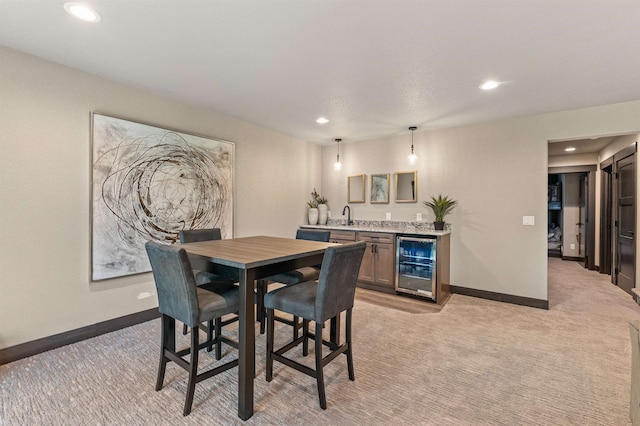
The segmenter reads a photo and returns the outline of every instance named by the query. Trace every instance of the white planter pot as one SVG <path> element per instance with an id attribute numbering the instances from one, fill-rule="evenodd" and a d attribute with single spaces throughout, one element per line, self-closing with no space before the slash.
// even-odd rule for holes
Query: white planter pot
<path id="1" fill-rule="evenodd" d="M 317 208 L 309 208 L 308 211 L 308 220 L 310 225 L 315 225 L 318 223 L 318 219 L 319 213 Z"/>
<path id="2" fill-rule="evenodd" d="M 319 204 L 318 207 L 318 224 L 322 225 L 326 225 L 328 220 L 328 205 L 324 204 Z"/>

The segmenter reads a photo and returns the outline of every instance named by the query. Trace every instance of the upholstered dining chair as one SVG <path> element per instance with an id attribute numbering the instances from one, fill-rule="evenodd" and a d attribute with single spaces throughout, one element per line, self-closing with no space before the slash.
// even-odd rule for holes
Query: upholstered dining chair
<path id="1" fill-rule="evenodd" d="M 260 321 L 260 334 L 264 334 L 265 328 L 265 314 L 262 301 L 265 293 L 266 293 L 270 282 L 282 283 L 286 286 L 292 286 L 303 282 L 317 280 L 320 273 L 320 265 L 304 267 L 258 280 L 257 287 L 258 320 Z M 310 240 L 315 241 L 326 242 L 330 242 L 330 231 L 307 229 L 298 229 L 296 233 L 296 239 Z M 293 339 L 298 338 L 298 330 L 300 326 L 299 320 L 295 315 L 292 320 L 279 317 L 275 317 L 276 320 L 293 326 Z"/>
<path id="2" fill-rule="evenodd" d="M 308 281 L 293 286 L 281 287 L 264 295 L 264 303 L 267 313 L 267 347 L 266 380 L 271 383 L 273 376 L 273 360 L 278 361 L 310 376 L 316 378 L 319 399 L 321 408 L 326 409 L 326 400 L 323 367 L 342 353 L 346 354 L 349 379 L 355 380 L 352 351 L 352 311 L 358 274 L 366 246 L 366 242 L 356 242 L 327 248 L 324 257 L 318 282 Z M 303 318 L 302 336 L 276 350 L 274 346 L 274 313 L 275 309 Z M 345 333 L 345 343 L 323 341 L 323 323 L 339 315 L 346 310 Z M 307 342 L 310 337 L 314 337 L 315 347 L 315 370 L 284 356 L 286 352 L 303 342 L 303 355 L 307 354 Z M 312 336 L 308 331 L 309 321 L 315 321 L 315 332 Z M 326 345 L 333 350 L 323 358 L 322 352 L 323 345 Z"/>
<path id="3" fill-rule="evenodd" d="M 161 353 L 155 391 L 162 389 L 167 362 L 172 361 L 189 372 L 188 383 L 183 415 L 188 415 L 191 411 L 196 383 L 225 371 L 238 365 L 238 359 L 234 360 L 202 373 L 198 374 L 198 358 L 199 350 L 205 347 L 210 347 L 214 340 L 219 341 L 224 338 L 220 335 L 213 336 L 209 328 L 206 342 L 199 343 L 199 325 L 204 322 L 208 322 L 230 313 L 237 313 L 239 308 L 238 286 L 232 285 L 209 285 L 197 286 L 189 258 L 185 250 L 174 246 L 164 245 L 149 241 L 145 246 L 151 265 L 156 288 L 161 316 Z M 191 327 L 191 346 L 176 352 L 175 331 L 175 323 L 176 319 Z M 190 354 L 190 360 L 186 361 L 183 357 Z M 233 346 L 232 341 L 225 341 Z"/>
<path id="4" fill-rule="evenodd" d="M 185 243 L 205 241 L 218 240 L 222 239 L 220 228 L 207 228 L 201 229 L 180 230 L 179 235 L 180 243 Z M 230 284 L 235 284 L 234 280 L 206 271 L 195 271 L 196 285 L 205 285 L 205 284 L 226 286 Z M 220 334 L 222 327 L 239 320 L 237 316 L 234 316 L 224 321 L 220 318 L 217 319 L 214 326 L 216 335 Z M 216 345 L 216 358 L 221 359 L 221 349 L 220 345 Z M 187 334 L 187 324 L 183 325 L 183 334 Z"/>
<path id="5" fill-rule="evenodd" d="M 199 229 L 181 230 L 179 233 L 179 237 L 180 243 L 187 243 L 205 241 L 218 240 L 222 240 L 220 228 L 208 228 L 206 229 Z M 220 284 L 234 284 L 233 280 L 205 271 L 196 271 L 196 281 L 197 285 L 213 283 Z"/>

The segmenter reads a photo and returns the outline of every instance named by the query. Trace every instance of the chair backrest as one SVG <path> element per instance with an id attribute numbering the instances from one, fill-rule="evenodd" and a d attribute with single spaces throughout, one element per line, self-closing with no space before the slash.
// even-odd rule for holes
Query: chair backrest
<path id="1" fill-rule="evenodd" d="M 315 322 L 323 322 L 352 307 L 354 303 L 355 290 L 361 263 L 366 247 L 366 243 L 361 241 L 327 248 L 322 263 L 318 284 L 315 309 Z"/>
<path id="2" fill-rule="evenodd" d="M 184 249 L 149 241 L 145 246 L 151 265 L 157 292 L 160 313 L 167 315 L 180 321 L 194 328 L 198 323 L 199 306 L 195 280 L 192 267 L 187 254 Z"/>
<path id="3" fill-rule="evenodd" d="M 203 241 L 216 240 L 222 240 L 220 228 L 211 228 L 209 229 L 202 229 L 180 230 L 179 235 L 180 243 L 186 243 Z"/>
<path id="4" fill-rule="evenodd" d="M 313 241 L 328 242 L 330 241 L 330 231 L 319 230 L 303 229 L 298 229 L 296 233 L 296 239 L 311 240 Z"/>
<path id="5" fill-rule="evenodd" d="M 298 229 L 296 233 L 296 239 L 309 240 L 313 241 L 326 242 L 330 242 L 330 231 L 319 230 L 305 229 Z M 322 266 L 319 264 L 314 266 L 315 268 L 319 268 Z"/>

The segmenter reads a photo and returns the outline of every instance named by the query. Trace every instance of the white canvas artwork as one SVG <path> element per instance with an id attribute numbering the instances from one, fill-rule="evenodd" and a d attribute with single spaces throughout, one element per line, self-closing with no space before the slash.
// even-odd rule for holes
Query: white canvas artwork
<path id="1" fill-rule="evenodd" d="M 370 203 L 389 203 L 389 174 L 378 174 L 376 175 L 371 175 L 371 184 Z"/>
<path id="2" fill-rule="evenodd" d="M 200 137 L 94 113 L 92 118 L 93 157 L 92 206 L 92 281 L 151 271 L 144 245 L 149 240 L 170 244 L 177 242 L 179 230 L 220 227 L 223 238 L 231 238 L 233 231 L 233 189 L 234 143 Z"/>

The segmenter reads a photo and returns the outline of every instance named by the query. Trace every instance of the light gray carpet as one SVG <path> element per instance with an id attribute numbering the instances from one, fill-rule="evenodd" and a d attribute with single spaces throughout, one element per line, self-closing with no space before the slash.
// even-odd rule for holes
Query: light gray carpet
<path id="1" fill-rule="evenodd" d="M 630 347 L 628 321 L 640 319 L 640 310 L 631 297 L 608 282 L 609 277 L 582 269 L 577 263 L 550 259 L 549 311 L 454 295 L 439 313 L 415 314 L 358 300 L 354 312 L 354 329 L 356 382 L 349 382 L 343 356 L 326 367 L 328 410 L 319 409 L 314 379 L 276 363 L 272 383 L 264 381 L 264 336 L 257 336 L 257 377 L 255 381 L 255 414 L 246 424 L 308 425 L 312 424 L 475 425 L 629 425 Z M 193 412 L 186 419 L 181 416 L 186 384 L 186 372 L 170 364 L 162 391 L 153 391 L 158 358 L 159 320 L 149 322 L 25 359 L 0 367 L 0 423 L 6 425 L 119 425 L 242 424 L 237 415 L 237 369 L 197 384 Z M 277 323 L 277 339 L 281 342 L 290 334 L 290 327 Z M 213 357 L 202 351 L 202 366 L 214 364 Z M 228 358 L 236 355 L 229 349 Z"/>

